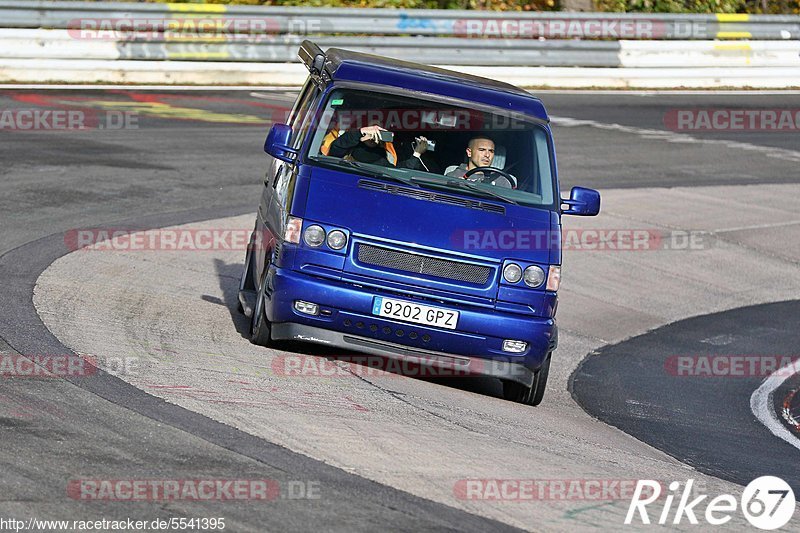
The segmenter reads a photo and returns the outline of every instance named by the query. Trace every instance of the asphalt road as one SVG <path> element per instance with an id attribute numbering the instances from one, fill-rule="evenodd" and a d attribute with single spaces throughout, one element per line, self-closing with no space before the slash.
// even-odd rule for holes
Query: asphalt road
<path id="1" fill-rule="evenodd" d="M 4 433 L 1 510 L 2 516 L 89 519 L 200 517 L 225 516 L 228 528 L 237 531 L 328 529 L 372 531 L 381 526 L 410 532 L 422 529 L 504 529 L 508 526 L 433 503 L 330 467 L 166 403 L 101 372 L 88 378 L 67 381 L 4 378 L 0 386 L 0 426 Z M 0 229 L 3 308 L 0 314 L 2 352 L 22 354 L 65 354 L 70 352 L 43 327 L 30 300 L 37 275 L 65 251 L 62 233 L 66 228 L 113 222 L 126 225 L 165 225 L 253 210 L 252 199 L 258 190 L 264 126 L 274 111 L 258 99 L 205 98 L 201 121 L 194 95 L 187 96 L 195 120 L 171 118 L 180 104 L 169 98 L 170 108 L 147 104 L 153 115 L 137 112 L 137 128 L 113 130 L 95 128 L 89 113 L 86 131 L 0 131 L 2 160 L 2 224 Z M 84 502 L 71 500 L 66 490 L 70 480 L 96 476 L 111 468 L 116 479 L 270 479 L 280 483 L 282 493 L 273 501 L 249 503 L 167 502 L 162 504 L 119 502 Z M 127 102 L 122 112 L 143 108 L 125 93 L 45 93 L 0 93 L 3 109 L 56 109 L 80 100 L 83 110 L 111 109 L 109 101 Z M 293 499 L 287 488 L 293 482 L 319 484 L 326 497 Z M 291 98 L 273 98 L 273 106 L 283 113 Z M 38 100 L 34 106 L 25 97 L 59 99 L 60 103 Z"/>
<path id="2" fill-rule="evenodd" d="M 5 91 L 0 94 L 1 109 L 86 109 L 88 123 L 116 120 L 136 122 L 121 130 L 110 125 L 79 131 L 0 131 L 0 212 L 1 294 L 5 304 L 0 312 L 0 348 L 5 353 L 65 353 L 69 351 L 45 329 L 31 302 L 34 284 L 39 274 L 64 252 L 62 232 L 77 227 L 120 225 L 154 227 L 251 212 L 261 185 L 263 137 L 269 122 L 286 111 L 294 95 L 213 92 L 197 94 L 66 91 Z M 284 497 L 262 507 L 228 501 L 223 509 L 234 530 L 291 529 L 425 529 L 498 530 L 509 526 L 353 475 L 152 396 L 102 372 L 91 380 L 60 381 L 4 378 L 0 385 L 0 427 L 4 432 L 3 463 L 8 466 L 0 482 L 0 511 L 3 515 L 89 518 L 136 515 L 141 517 L 207 515 L 220 507 L 198 502 L 143 503 L 77 502 L 65 496 L 65 486 L 70 479 L 114 473 L 121 478 L 269 478 L 283 482 L 312 479 L 335 489 L 320 500 L 292 500 Z M 790 106 L 795 96 L 549 95 L 544 98 L 554 122 L 563 190 L 578 184 L 599 188 L 696 187 L 797 183 L 797 135 L 785 132 L 674 132 L 664 122 L 673 110 L 718 107 L 766 109 Z M 608 400 L 594 373 L 577 373 L 573 392 L 590 413 L 714 475 L 742 483 L 749 474 L 766 471 L 753 456 L 741 469 L 719 460 L 713 465 L 675 445 L 686 440 L 686 435 L 644 420 L 650 441 L 639 435 L 640 427 L 626 429 L 618 419 L 600 413 L 624 413 L 617 403 L 624 394 Z M 780 441 L 753 426 L 752 436 L 763 448 L 790 451 Z M 602 357 L 605 372 L 627 372 L 625 356 Z M 706 442 L 731 437 L 725 424 L 703 427 Z M 723 395 L 744 395 L 755 381 L 725 382 Z M 683 393 L 655 396 L 665 410 Z M 745 338 L 766 344 L 766 350 L 779 350 L 769 337 Z M 702 395 L 697 383 L 687 379 L 678 386 Z M 748 413 L 738 410 L 727 414 L 742 422 Z M 730 460 L 747 461 L 745 455 L 731 453 Z M 661 346 L 665 353 L 674 353 L 677 347 Z M 582 369 L 600 359 L 591 356 Z"/>
<path id="3" fill-rule="evenodd" d="M 752 414 L 749 398 L 766 377 L 787 363 L 776 364 L 782 359 L 798 359 L 797 347 L 800 339 L 795 320 L 800 314 L 800 302 L 792 301 L 737 309 L 679 321 L 646 334 L 601 349 L 589 356 L 573 375 L 572 386 L 576 399 L 589 413 L 662 450 L 703 472 L 744 485 L 762 475 L 777 475 L 791 485 L 796 494 L 800 494 L 800 462 L 792 459 L 799 453 L 796 448 L 775 438 Z M 798 384 L 793 378 L 774 396 L 776 413 L 782 408 L 782 402 Z"/>

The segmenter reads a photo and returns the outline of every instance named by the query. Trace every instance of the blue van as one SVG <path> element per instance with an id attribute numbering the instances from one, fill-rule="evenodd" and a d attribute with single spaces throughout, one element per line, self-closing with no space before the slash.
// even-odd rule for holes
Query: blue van
<path id="1" fill-rule="evenodd" d="M 600 204 L 599 192 L 575 186 L 566 200 L 560 197 L 554 149 L 548 116 L 539 99 L 512 85 L 437 68 L 338 49 L 323 50 L 306 40 L 298 53 L 310 74 L 285 123 L 274 123 L 263 146 L 269 157 L 263 191 L 239 289 L 240 310 L 251 318 L 250 341 L 264 347 L 279 339 L 324 344 L 348 353 L 368 353 L 389 361 L 411 362 L 421 367 L 449 370 L 454 375 L 490 376 L 501 379 L 505 399 L 532 405 L 542 402 L 552 354 L 557 346 L 556 308 L 561 266 L 561 214 L 597 215 Z"/>

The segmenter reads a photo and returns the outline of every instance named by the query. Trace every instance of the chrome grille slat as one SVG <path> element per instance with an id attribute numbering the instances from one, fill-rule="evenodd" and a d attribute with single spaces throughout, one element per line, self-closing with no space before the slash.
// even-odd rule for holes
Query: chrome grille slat
<path id="1" fill-rule="evenodd" d="M 487 283 L 492 271 L 491 267 L 401 251 L 360 243 L 358 247 L 357 256 L 359 262 L 369 265 L 390 268 L 401 271 L 432 276 L 446 279 L 483 285 Z"/>
<path id="2" fill-rule="evenodd" d="M 464 198 L 406 187 L 364 180 L 360 180 L 358 184 L 360 188 L 385 192 L 417 199 L 482 210 L 499 214 L 505 214 L 505 208 L 502 206 Z"/>

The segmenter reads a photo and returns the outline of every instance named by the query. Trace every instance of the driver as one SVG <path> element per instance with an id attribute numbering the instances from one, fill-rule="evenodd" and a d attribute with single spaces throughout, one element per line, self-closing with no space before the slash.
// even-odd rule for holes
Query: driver
<path id="1" fill-rule="evenodd" d="M 481 181 L 484 177 L 484 172 L 476 172 L 468 178 L 464 178 L 466 173 L 476 168 L 483 167 L 490 167 L 493 163 L 495 152 L 495 145 L 493 141 L 487 137 L 483 136 L 476 136 L 469 140 L 466 150 L 468 161 L 460 165 L 444 176 L 466 179 L 473 181 Z M 512 188 L 513 184 L 504 176 L 498 176 L 491 180 L 492 184 Z M 490 172 L 489 174 L 486 178 L 492 177 Z"/>
<path id="2" fill-rule="evenodd" d="M 466 149 L 466 153 L 468 161 L 458 166 L 458 167 L 445 175 L 451 177 L 463 178 L 465 173 L 475 168 L 491 166 L 494 158 L 495 148 L 494 142 L 490 139 L 482 136 L 471 138 Z"/>
<path id="3" fill-rule="evenodd" d="M 467 144 L 467 162 L 459 165 L 453 170 L 444 175 L 450 178 L 463 178 L 466 173 L 474 168 L 492 166 L 492 161 L 494 161 L 494 141 L 487 137 L 473 137 Z"/>

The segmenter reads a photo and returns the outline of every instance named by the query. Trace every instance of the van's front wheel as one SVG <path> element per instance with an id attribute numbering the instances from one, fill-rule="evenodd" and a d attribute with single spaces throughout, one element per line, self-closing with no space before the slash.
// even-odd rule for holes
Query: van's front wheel
<path id="1" fill-rule="evenodd" d="M 240 313 L 245 314 L 245 310 L 241 302 L 242 294 L 249 292 L 255 293 L 257 288 L 255 286 L 253 279 L 253 273 L 255 270 L 255 258 L 253 251 L 255 244 L 256 231 L 258 226 L 256 225 L 250 237 L 246 253 L 244 264 L 244 268 L 240 280 L 237 301 L 237 308 Z"/>
<path id="2" fill-rule="evenodd" d="M 517 382 L 505 380 L 503 382 L 503 393 L 504 399 L 533 406 L 539 405 L 542 401 L 546 389 L 550 366 L 551 354 L 548 354 L 545 361 L 540 369 L 535 373 L 532 386 L 528 387 Z"/>
<path id="3" fill-rule="evenodd" d="M 250 341 L 254 344 L 262 346 L 269 346 L 271 343 L 271 326 L 265 315 L 264 308 L 264 295 L 267 273 L 270 268 L 267 264 L 263 278 L 257 293 L 256 301 L 251 319 L 250 337 Z"/>

